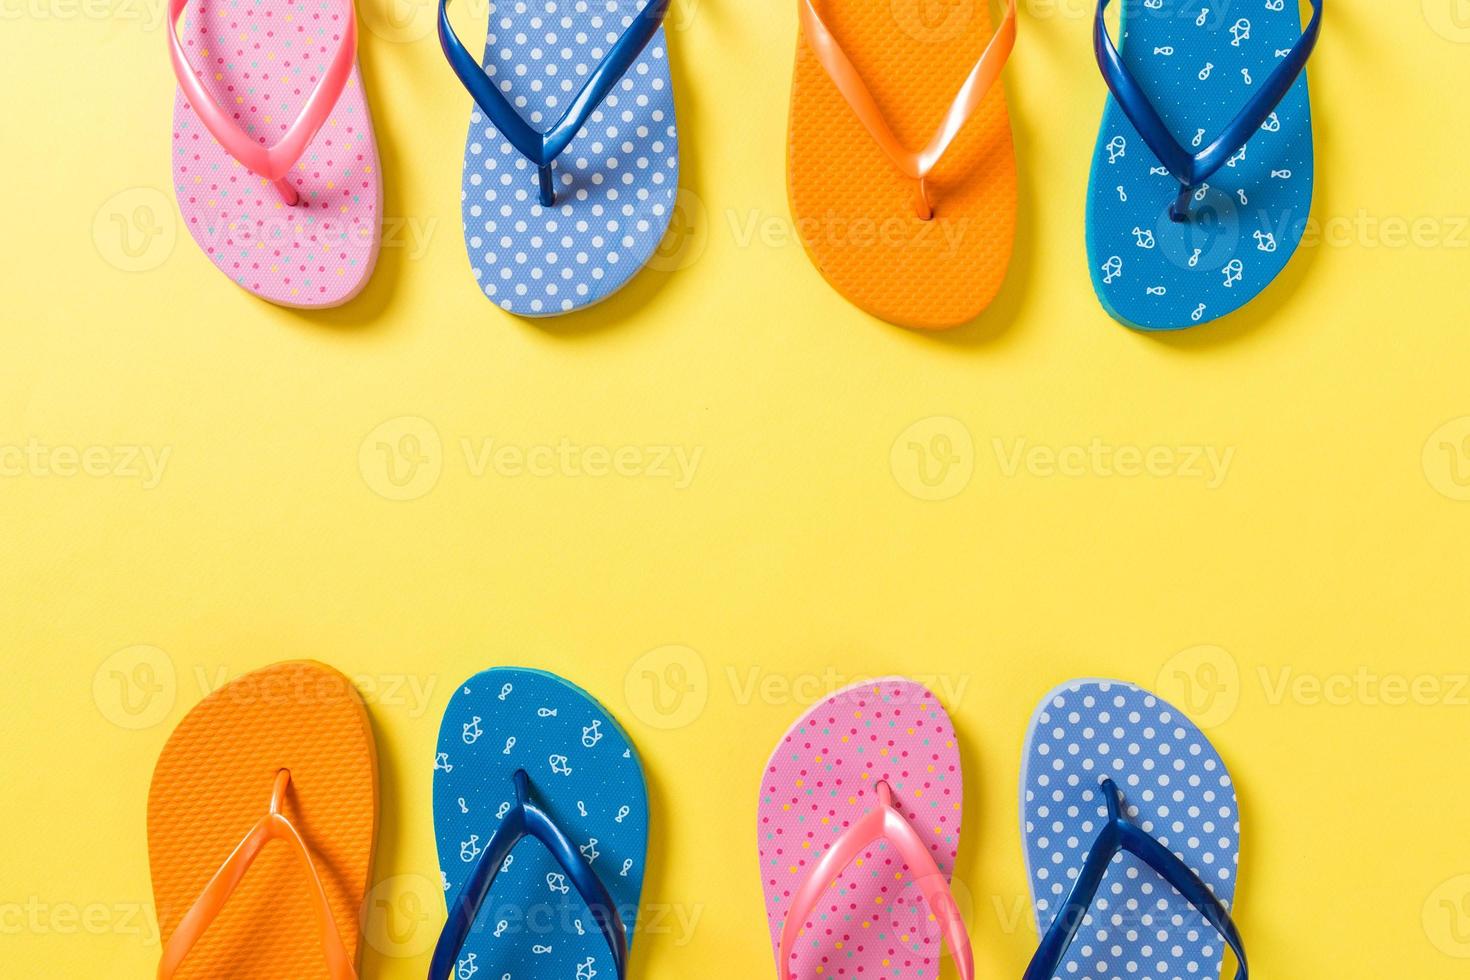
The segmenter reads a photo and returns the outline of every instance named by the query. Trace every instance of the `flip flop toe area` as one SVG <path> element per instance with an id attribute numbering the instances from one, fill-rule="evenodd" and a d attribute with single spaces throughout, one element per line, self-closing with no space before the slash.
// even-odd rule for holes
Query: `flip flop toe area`
<path id="1" fill-rule="evenodd" d="M 790 113 L 788 184 L 791 208 L 803 246 L 823 277 L 852 304 L 885 321 L 914 328 L 941 329 L 971 321 L 991 303 L 1005 278 L 1015 238 L 1017 196 L 1015 159 L 1002 82 L 997 82 L 927 180 L 933 219 L 918 217 L 916 182 L 901 175 L 861 122 L 802 36 L 798 43 Z M 922 2 L 851 3 L 816 0 L 818 12 L 867 85 L 902 145 L 916 150 L 928 144 L 993 35 L 996 26 L 986 4 L 947 4 L 936 21 Z"/>
<path id="2" fill-rule="evenodd" d="M 509 312 L 530 317 L 556 315 L 593 305 L 617 291 L 642 269 L 660 243 L 674 210 L 679 174 L 679 151 L 666 39 L 662 27 L 553 165 L 556 201 L 550 208 L 539 204 L 537 170 L 496 128 L 477 106 L 472 112 L 465 153 L 461 199 L 464 236 L 473 273 L 484 295 Z M 518 3 L 492 2 L 483 68 L 532 128 L 545 131 L 562 116 L 589 76 L 642 9 L 642 3 L 528 0 Z"/>
<path id="3" fill-rule="evenodd" d="M 1137 687 L 1116 682 L 1086 681 L 1067 685 L 1049 694 L 1033 718 L 1022 774 L 1022 816 L 1028 874 L 1038 929 L 1047 930 L 1064 904 L 1084 860 L 1105 823 L 1107 810 L 1100 783 L 1110 777 L 1123 792 L 1128 818 L 1186 862 L 1227 908 L 1233 908 L 1239 850 L 1239 813 L 1233 786 L 1223 761 L 1200 730 L 1173 707 Z M 1095 900 L 1055 976 L 1067 980 L 1198 980 L 1219 977 L 1225 946 L 1210 924 L 1138 857 L 1121 852 L 1109 866 Z"/>
<path id="4" fill-rule="evenodd" d="M 1107 102 L 1091 169 L 1086 235 L 1091 276 L 1099 299 L 1112 316 L 1136 329 L 1180 329 L 1211 321 L 1243 307 L 1278 276 L 1301 241 L 1310 213 L 1315 176 L 1308 80 L 1301 75 L 1266 124 L 1193 197 L 1189 222 L 1175 222 L 1169 213 L 1180 187 L 1151 151 L 1113 97 Z M 1264 0 L 1247 9 L 1200 0 L 1168 0 L 1159 10 L 1127 2 L 1117 43 L 1123 59 L 1180 145 L 1195 154 L 1224 131 L 1303 32 L 1298 4 Z"/>
<path id="5" fill-rule="evenodd" d="M 513 774 L 523 768 L 529 777 L 531 800 L 555 821 L 608 889 L 632 943 L 645 871 L 649 817 L 648 799 L 639 759 L 629 739 L 609 713 L 581 689 L 553 675 L 521 668 L 496 668 L 471 678 L 454 694 L 443 718 L 434 770 L 434 815 L 446 904 L 452 908 L 503 815 L 514 801 Z M 611 954 L 585 903 L 560 866 L 540 842 L 529 837 L 518 843 L 494 881 L 492 891 L 458 958 L 458 972 L 491 977 L 616 977 Z"/>
<path id="6" fill-rule="evenodd" d="M 379 157 L 360 72 L 355 66 L 343 94 L 287 179 L 301 197 L 297 205 L 287 206 L 271 183 L 240 164 L 214 138 L 179 91 L 176 95 L 173 119 L 173 173 L 176 196 L 185 225 L 211 261 L 242 288 L 284 307 L 331 307 L 348 301 L 364 287 L 375 265 L 380 241 L 382 192 Z M 295 121 L 342 39 L 349 8 L 340 0 L 198 0 L 186 8 L 181 33 L 183 47 L 199 78 L 240 128 L 263 145 L 275 145 Z"/>
<path id="7" fill-rule="evenodd" d="M 179 723 L 160 755 L 148 794 L 148 841 L 151 875 L 162 941 L 165 945 L 209 882 L 249 831 L 267 812 L 278 771 L 287 767 L 291 777 L 283 811 L 303 838 L 328 899 L 345 949 L 357 951 L 361 934 L 359 915 L 368 889 L 376 828 L 376 756 L 366 711 L 349 679 L 328 667 L 305 661 L 275 665 L 239 678 L 208 696 Z M 241 977 L 309 977 L 325 975 L 321 935 L 307 878 L 290 847 L 277 843 L 264 848 L 226 905 L 176 972 L 178 980 L 224 980 Z"/>
<path id="8" fill-rule="evenodd" d="M 772 755 L 762 782 L 758 818 L 759 850 L 772 947 L 777 952 L 786 913 L 799 886 L 834 841 L 877 803 L 877 783 L 888 781 L 898 805 L 946 875 L 953 871 L 964 799 L 959 754 L 951 721 L 933 694 L 917 682 L 888 679 L 839 692 L 807 712 L 785 736 Z M 901 856 L 892 845 L 880 839 L 844 871 L 821 901 L 798 941 L 791 969 L 796 980 L 930 980 L 938 976 L 943 947 L 940 931 Z"/>

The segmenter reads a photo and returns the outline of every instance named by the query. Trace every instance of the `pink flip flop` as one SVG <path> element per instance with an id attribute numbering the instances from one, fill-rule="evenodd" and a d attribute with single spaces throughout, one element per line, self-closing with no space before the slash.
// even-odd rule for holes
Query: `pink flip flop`
<path id="1" fill-rule="evenodd" d="M 843 689 L 809 710 L 782 739 L 770 759 L 763 780 L 758 815 L 758 834 L 762 879 L 779 980 L 932 980 L 940 975 L 941 940 L 948 944 L 962 980 L 973 978 L 973 958 L 967 933 L 948 883 L 957 851 L 963 803 L 961 760 L 950 718 L 933 693 L 915 681 L 891 677 Z"/>
<path id="2" fill-rule="evenodd" d="M 241 287 L 273 303 L 319 309 L 345 303 L 362 289 L 375 266 L 380 240 L 382 191 L 379 158 L 356 57 L 356 18 L 352 0 L 194 0 L 170 0 L 168 37 L 172 65 L 179 84 L 173 120 L 173 173 L 178 204 L 191 234 L 214 263 Z"/>

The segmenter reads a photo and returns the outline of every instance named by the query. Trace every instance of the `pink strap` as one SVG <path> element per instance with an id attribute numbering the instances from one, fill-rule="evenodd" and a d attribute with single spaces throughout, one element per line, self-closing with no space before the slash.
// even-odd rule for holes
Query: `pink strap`
<path id="1" fill-rule="evenodd" d="M 248 169 L 273 182 L 287 204 L 294 205 L 299 199 L 297 192 L 285 179 L 330 115 L 348 83 L 356 60 L 357 28 L 354 2 L 347 0 L 347 22 L 341 40 L 327 68 L 308 97 L 299 116 L 275 145 L 269 146 L 247 134 L 235 121 L 235 116 L 218 104 L 187 57 L 178 35 L 178 22 L 189 0 L 170 0 L 168 39 L 173 70 L 190 106 L 223 148 Z"/>
<path id="2" fill-rule="evenodd" d="M 878 781 L 879 806 L 867 813 L 836 840 L 804 880 L 795 894 L 782 927 L 778 960 L 780 971 L 778 980 L 793 980 L 791 962 L 797 937 L 811 916 L 823 893 L 834 884 L 841 872 L 878 839 L 885 838 L 893 844 L 913 874 L 939 923 L 962 980 L 974 980 L 973 955 L 968 935 L 947 879 L 914 828 L 895 806 L 891 790 L 886 781 Z"/>
<path id="3" fill-rule="evenodd" d="M 943 156 L 999 77 L 1014 47 L 1017 29 L 1015 0 L 1007 0 L 1007 9 L 999 27 L 951 105 L 940 127 L 927 146 L 918 153 L 908 150 L 893 132 L 862 77 L 821 18 L 811 0 L 800 0 L 800 15 L 803 32 L 811 49 L 855 114 L 902 175 L 919 182 L 917 209 L 921 218 L 928 220 L 933 216 L 924 181 Z"/>
<path id="4" fill-rule="evenodd" d="M 289 771 L 283 769 L 277 775 L 268 812 L 250 831 L 227 859 L 177 926 L 164 948 L 157 975 L 158 980 L 170 980 L 213 921 L 217 918 L 261 851 L 272 839 L 289 842 L 308 874 L 330 980 L 357 980 L 353 956 L 345 949 L 328 899 L 304 841 L 291 823 L 281 812 L 290 778 Z"/>

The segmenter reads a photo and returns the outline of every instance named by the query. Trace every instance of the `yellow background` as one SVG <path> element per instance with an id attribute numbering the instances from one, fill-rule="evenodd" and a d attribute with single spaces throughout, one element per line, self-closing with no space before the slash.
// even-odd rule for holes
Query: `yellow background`
<path id="1" fill-rule="evenodd" d="M 1006 76 L 1021 171 L 1020 239 L 1007 286 L 981 321 L 943 336 L 919 335 L 869 320 L 828 289 L 791 235 L 783 187 L 784 127 L 796 4 L 680 0 L 671 21 L 689 227 L 655 270 L 594 311 L 536 323 L 510 318 L 477 295 L 457 222 L 461 148 L 469 102 L 439 58 L 429 6 L 364 0 L 361 56 L 383 157 L 390 238 L 367 292 L 342 310 L 302 314 L 265 305 L 230 284 L 195 246 L 172 210 L 168 126 L 173 89 L 157 0 L 5 0 L 0 49 L 4 310 L 0 370 L 0 445 L 46 447 L 46 462 L 0 478 L 4 832 L 0 842 L 0 957 L 8 976 L 143 977 L 155 967 L 143 812 L 152 763 L 171 728 L 213 683 L 279 659 L 315 656 L 363 680 L 380 741 L 383 805 L 377 878 L 396 922 L 370 922 L 365 978 L 421 978 L 438 918 L 429 792 L 437 719 L 455 683 L 490 664 L 526 664 L 563 673 L 596 694 L 630 729 L 647 764 L 656 810 L 648 899 L 697 921 L 636 940 L 633 973 L 647 980 L 772 976 L 753 833 L 760 768 L 786 726 L 831 683 L 894 671 L 931 678 L 948 698 L 964 746 L 968 807 L 959 865 L 982 977 L 1019 976 L 1035 943 L 1026 906 L 1015 793 L 1025 721 L 1042 693 L 1068 677 L 1109 674 L 1154 687 L 1205 718 L 1241 789 L 1245 845 L 1239 918 L 1261 976 L 1463 978 L 1470 959 L 1470 792 L 1466 564 L 1470 551 L 1470 181 L 1470 6 L 1460 0 L 1334 0 L 1313 69 L 1320 227 L 1271 290 L 1230 321 L 1173 337 L 1132 334 L 1105 316 L 1089 287 L 1081 211 L 1103 89 L 1089 52 L 1090 0 L 1036 0 L 1023 9 L 1020 46 Z M 687 487 L 655 472 L 597 478 L 559 463 L 545 476 L 472 468 L 485 439 L 514 446 L 636 447 L 650 469 L 659 445 L 701 453 Z M 1085 461 L 1078 476 L 1006 461 L 1013 447 L 1090 447 L 1205 447 L 1234 455 L 1217 487 L 1182 465 L 1130 478 Z M 169 453 L 162 477 L 68 475 L 59 448 Z M 418 481 L 395 487 L 378 443 L 409 450 L 420 435 Z"/>

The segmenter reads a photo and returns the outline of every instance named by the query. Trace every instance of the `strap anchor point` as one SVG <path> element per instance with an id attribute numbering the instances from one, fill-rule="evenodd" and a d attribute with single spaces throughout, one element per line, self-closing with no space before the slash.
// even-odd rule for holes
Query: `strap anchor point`
<path id="1" fill-rule="evenodd" d="M 1175 223 L 1189 223 L 1192 219 L 1190 203 L 1198 188 L 1194 186 L 1181 181 L 1179 195 L 1170 206 L 1169 211 L 1170 220 Z"/>
<path id="2" fill-rule="evenodd" d="M 269 812 L 273 817 L 281 814 L 285 805 L 286 795 L 291 779 L 290 769 L 281 768 L 276 775 L 270 803 Z"/>
<path id="3" fill-rule="evenodd" d="M 297 205 L 301 202 L 300 194 L 290 183 L 287 179 L 282 178 L 273 182 L 274 187 L 284 203 L 288 206 L 293 207 Z"/>
<path id="4" fill-rule="evenodd" d="M 529 776 L 523 768 L 518 768 L 512 775 L 518 805 L 524 805 L 530 801 Z"/>
<path id="5" fill-rule="evenodd" d="M 917 192 L 915 202 L 917 216 L 923 221 L 931 221 L 934 217 L 934 210 L 929 197 L 926 178 L 921 176 L 917 181 Z"/>

